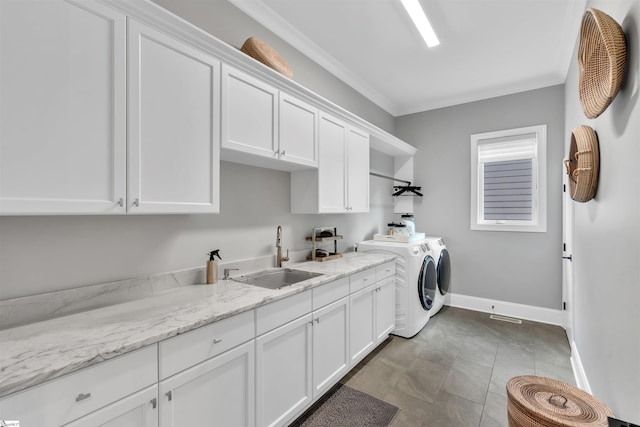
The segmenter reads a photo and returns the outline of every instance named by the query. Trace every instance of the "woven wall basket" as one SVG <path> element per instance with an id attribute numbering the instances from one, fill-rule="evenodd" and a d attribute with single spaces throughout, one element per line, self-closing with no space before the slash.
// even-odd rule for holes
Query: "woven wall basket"
<path id="1" fill-rule="evenodd" d="M 291 68 L 284 58 L 278 54 L 278 52 L 269 45 L 263 41 L 254 37 L 249 37 L 243 44 L 240 50 L 244 53 L 248 55 L 267 66 L 292 79 L 293 74 Z"/>
<path id="2" fill-rule="evenodd" d="M 578 53 L 579 73 L 579 97 L 586 118 L 595 118 L 604 112 L 616 96 L 623 82 L 626 70 L 627 52 L 624 32 L 618 23 L 608 15 L 596 9 L 590 8 L 584 13 L 581 26 Z"/>
<path id="3" fill-rule="evenodd" d="M 590 200 L 595 196 L 598 186 L 599 164 L 599 151 L 597 135 L 591 127 L 583 125 L 574 129 L 571 135 L 571 141 L 568 159 L 564 161 L 569 180 L 570 197 L 574 200 L 580 202 L 586 202 Z"/>
<path id="4" fill-rule="evenodd" d="M 509 427 L 591 427 L 600 426 L 604 427 L 608 425 L 607 416 L 614 416 L 613 412 L 604 404 L 589 394 L 575 387 L 560 381 L 548 378 L 536 376 L 520 376 L 510 379 L 506 386 L 508 398 L 507 414 Z"/>

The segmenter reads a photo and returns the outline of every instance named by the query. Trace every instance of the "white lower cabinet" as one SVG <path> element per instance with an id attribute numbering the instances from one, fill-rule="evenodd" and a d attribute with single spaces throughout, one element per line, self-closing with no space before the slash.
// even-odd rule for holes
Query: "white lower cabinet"
<path id="1" fill-rule="evenodd" d="M 352 367 L 360 361 L 376 346 L 385 339 L 395 327 L 395 282 L 393 277 L 388 277 L 350 295 L 350 359 Z"/>
<path id="2" fill-rule="evenodd" d="M 350 295 L 350 356 L 351 366 L 354 366 L 370 352 L 374 347 L 376 337 L 374 319 L 376 302 L 374 298 L 376 283 Z"/>
<path id="3" fill-rule="evenodd" d="M 255 375 L 254 370 L 255 356 L 254 341 L 246 343 L 160 382 L 160 426 L 188 426 L 192 427 L 205 426 L 219 426 L 230 427 L 254 425 L 254 411 Z"/>
<path id="4" fill-rule="evenodd" d="M 110 420 L 136 418 L 136 414 L 128 414 L 132 411 L 141 414 L 153 407 L 152 400 L 156 398 L 155 391 L 143 395 L 144 399 L 135 395 L 142 390 L 146 390 L 157 385 L 157 345 L 152 345 L 64 376 L 7 397 L 0 400 L 0 420 L 19 420 L 22 427 L 57 427 L 77 420 L 80 425 L 99 425 Z M 88 420 L 95 416 L 95 422 L 84 421 L 82 416 Z"/>
<path id="5" fill-rule="evenodd" d="M 376 339 L 376 343 L 379 343 L 388 337 L 388 335 L 395 329 L 395 282 L 394 278 L 387 278 L 375 284 L 376 292 L 375 298 L 376 302 L 376 307 L 375 311 L 376 315 L 375 323 Z"/>
<path id="6" fill-rule="evenodd" d="M 318 398 L 348 372 L 349 368 L 349 298 L 345 297 L 322 308 L 313 312 L 313 399 Z"/>
<path id="7" fill-rule="evenodd" d="M 312 385 L 311 381 L 312 371 L 312 315 L 310 313 L 256 338 L 256 425 L 262 426 L 284 425 L 302 410 L 312 399 Z"/>
<path id="8" fill-rule="evenodd" d="M 68 427 L 158 427 L 158 405 L 157 401 L 158 391 L 158 386 L 154 385 L 86 416 L 65 426 Z"/>

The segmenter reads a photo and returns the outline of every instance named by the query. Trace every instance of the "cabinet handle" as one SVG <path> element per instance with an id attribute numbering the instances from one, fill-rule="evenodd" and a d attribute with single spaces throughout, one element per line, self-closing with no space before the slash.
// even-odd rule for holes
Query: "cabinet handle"
<path id="1" fill-rule="evenodd" d="M 314 320 L 307 322 L 313 326 L 313 321 Z"/>
<path id="2" fill-rule="evenodd" d="M 135 207 L 139 207 L 139 200 L 137 197 L 135 200 L 134 198 L 133 204 Z"/>
<path id="3" fill-rule="evenodd" d="M 81 393 L 76 397 L 75 401 L 78 402 L 82 401 L 91 397 L 91 393 Z"/>
<path id="4" fill-rule="evenodd" d="M 152 409 L 156 409 L 157 405 L 157 399 L 155 398 L 153 398 L 150 402 L 152 406 Z"/>
<path id="5" fill-rule="evenodd" d="M 286 150 L 282 150 L 281 155 L 284 156 L 285 156 L 286 152 Z"/>
<path id="6" fill-rule="evenodd" d="M 319 318 L 315 318 L 315 322 L 318 323 L 320 322 L 320 319 Z"/>
<path id="7" fill-rule="evenodd" d="M 171 401 L 172 399 L 172 391 L 169 391 L 165 393 L 168 399 L 168 401 Z"/>
<path id="8" fill-rule="evenodd" d="M 274 152 L 274 156 L 278 156 L 280 155 L 280 151 L 279 149 Z"/>
<path id="9" fill-rule="evenodd" d="M 120 198 L 117 203 L 117 204 L 119 207 L 123 207 L 124 205 L 124 199 L 122 198 Z"/>
<path id="10" fill-rule="evenodd" d="M 213 341 L 214 345 L 215 344 L 222 342 L 222 339 L 220 338 L 214 338 Z"/>

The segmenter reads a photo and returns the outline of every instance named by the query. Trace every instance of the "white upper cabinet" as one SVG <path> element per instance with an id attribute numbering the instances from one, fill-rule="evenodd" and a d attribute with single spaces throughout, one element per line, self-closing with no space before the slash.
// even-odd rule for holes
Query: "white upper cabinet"
<path id="1" fill-rule="evenodd" d="M 293 170 L 317 167 L 318 149 L 317 129 L 318 109 L 248 74 L 223 64 L 222 74 L 222 158 L 229 161 L 282 170 Z"/>
<path id="2" fill-rule="evenodd" d="M 125 212 L 124 201 L 126 197 L 126 143 L 125 124 L 126 104 L 125 60 L 126 32 L 125 17 L 93 1 L 64 1 L 2 0 L 0 7 L 0 215 L 36 214 L 101 214 Z"/>
<path id="3" fill-rule="evenodd" d="M 291 177 L 291 207 L 292 213 L 336 213 L 369 212 L 369 135 L 332 116 L 321 113 L 319 123 L 319 149 L 318 170 L 292 172 Z"/>
<path id="4" fill-rule="evenodd" d="M 347 134 L 347 147 L 346 151 L 347 167 L 346 173 L 347 197 L 347 208 L 349 212 L 369 212 L 369 172 L 370 168 L 369 161 L 369 135 L 366 133 L 352 127 L 349 127 Z"/>
<path id="5" fill-rule="evenodd" d="M 133 20 L 129 20 L 128 45 L 129 122 L 128 167 L 128 193 L 127 208 L 129 213 L 219 213 L 219 90 L 220 62 L 214 58 Z"/>
<path id="6" fill-rule="evenodd" d="M 318 164 L 318 109 L 284 92 L 280 92 L 279 103 L 279 158 L 284 161 L 301 165 L 317 168 Z"/>
<path id="7" fill-rule="evenodd" d="M 222 82 L 222 148 L 232 150 L 239 153 L 246 153 L 269 158 L 277 158 L 277 122 L 276 117 L 278 105 L 278 90 L 271 86 L 245 73 L 224 64 Z"/>

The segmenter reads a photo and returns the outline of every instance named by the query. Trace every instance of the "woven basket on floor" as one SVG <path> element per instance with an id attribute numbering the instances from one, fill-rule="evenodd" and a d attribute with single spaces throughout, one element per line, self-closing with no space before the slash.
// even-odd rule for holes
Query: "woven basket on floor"
<path id="1" fill-rule="evenodd" d="M 597 9 L 590 8 L 583 14 L 578 52 L 579 73 L 579 96 L 585 116 L 592 119 L 597 117 L 605 111 L 617 94 L 623 82 L 626 69 L 627 52 L 624 32 L 618 23 L 608 15 Z"/>
<path id="2" fill-rule="evenodd" d="M 254 37 L 250 37 L 245 41 L 240 50 L 258 61 L 284 75 L 287 77 L 292 78 L 293 74 L 291 68 L 284 58 L 274 49 L 269 45 L 263 41 Z"/>
<path id="3" fill-rule="evenodd" d="M 570 195 L 573 200 L 580 202 L 586 202 L 590 200 L 595 196 L 598 186 L 599 164 L 599 151 L 597 135 L 591 127 L 583 125 L 574 129 L 571 136 L 570 150 L 568 160 L 564 161 L 569 180 L 569 185 Z"/>
<path id="4" fill-rule="evenodd" d="M 608 425 L 607 416 L 614 416 L 613 412 L 604 404 L 589 394 L 573 386 L 557 380 L 538 376 L 519 376 L 511 379 L 507 383 L 508 407 L 508 421 L 509 427 L 591 427 Z"/>

